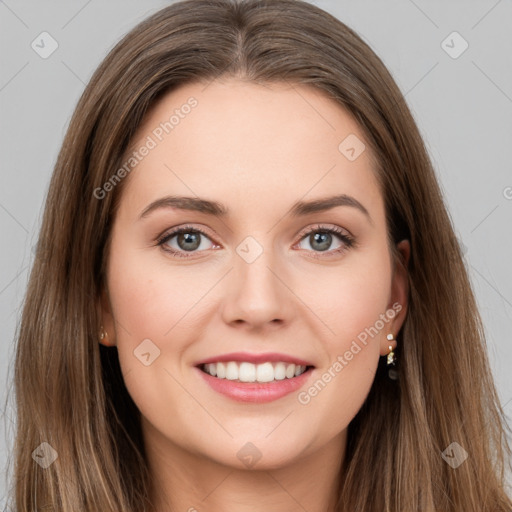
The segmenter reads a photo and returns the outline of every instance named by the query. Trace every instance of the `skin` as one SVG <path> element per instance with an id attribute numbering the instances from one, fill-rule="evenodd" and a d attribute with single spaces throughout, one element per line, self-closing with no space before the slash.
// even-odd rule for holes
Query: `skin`
<path id="1" fill-rule="evenodd" d="M 387 239 L 384 201 L 373 171 L 369 147 L 353 162 L 338 150 L 340 142 L 352 133 L 364 142 L 364 132 L 346 111 L 322 93 L 308 86 L 281 84 L 261 85 L 230 78 L 206 84 L 186 84 L 166 95 L 148 114 L 134 138 L 135 148 L 192 95 L 199 103 L 127 176 L 114 224 L 108 262 L 107 282 L 98 307 L 108 336 L 101 343 L 117 347 L 127 389 L 141 412 L 143 434 L 153 479 L 152 495 L 158 512 L 170 510 L 221 512 L 235 505 L 238 512 L 267 510 L 323 512 L 334 510 L 348 425 L 363 404 L 373 382 L 379 358 L 389 353 L 387 334 L 398 334 L 407 312 L 407 279 L 405 267 L 393 261 Z M 193 366 L 201 359 L 234 351 L 287 353 L 309 361 L 316 367 L 302 391 L 327 372 L 363 330 L 374 324 L 396 302 L 402 306 L 400 313 L 387 323 L 307 405 L 299 403 L 296 392 L 269 403 L 239 403 L 209 388 Z M 224 203 L 231 213 L 223 220 L 204 213 L 162 207 L 139 220 L 140 213 L 154 200 L 169 195 L 197 196 Z M 341 206 L 295 219 L 286 214 L 296 201 L 322 198 L 335 194 L 350 194 L 366 208 L 372 220 L 353 206 Z M 155 242 L 159 235 L 188 223 L 207 232 L 195 252 L 187 252 L 176 235 L 166 246 L 190 257 L 173 257 Z M 356 245 L 334 255 L 333 251 L 345 243 L 334 234 L 327 251 L 322 251 L 311 237 L 300 234 L 318 224 L 340 228 L 356 239 Z M 250 235 L 262 246 L 263 253 L 250 264 L 236 253 L 237 246 Z M 132 353 L 144 339 L 151 339 L 161 354 L 147 367 Z M 237 452 L 250 441 L 262 456 L 251 469 L 237 457 Z M 405 240 L 397 246 L 407 263 L 409 244 Z"/>

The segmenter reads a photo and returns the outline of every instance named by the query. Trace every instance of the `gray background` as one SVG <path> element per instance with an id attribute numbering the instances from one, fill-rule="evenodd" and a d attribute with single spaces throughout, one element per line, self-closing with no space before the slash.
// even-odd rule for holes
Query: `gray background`
<path id="1" fill-rule="evenodd" d="M 465 256 L 488 335 L 488 350 L 500 397 L 510 420 L 512 412 L 512 346 L 511 341 L 512 319 L 512 228 L 512 0 L 445 1 L 407 0 L 318 0 L 313 3 L 331 13 L 356 30 L 384 61 L 405 95 L 423 135 L 437 171 L 459 238 L 465 249 Z M 0 0 L 0 163 L 0 227 L 1 231 L 0 318 L 2 328 L 0 370 L 0 398 L 5 401 L 12 376 L 14 347 L 13 340 L 31 263 L 44 200 L 53 166 L 73 109 L 86 83 L 109 49 L 134 25 L 169 2 L 153 0 L 142 3 L 134 0 L 87 1 L 65 0 L 30 1 Z M 13 436 L 13 409 L 10 401 L 0 424 L 0 468 L 6 459 Z M 44 60 L 30 45 L 45 30 L 58 42 L 58 49 Z M 6 491 L 4 471 L 0 480 L 0 503 Z M 464 47 L 464 39 L 469 45 L 466 51 L 454 58 Z M 448 37 L 455 30 L 463 37 Z"/>

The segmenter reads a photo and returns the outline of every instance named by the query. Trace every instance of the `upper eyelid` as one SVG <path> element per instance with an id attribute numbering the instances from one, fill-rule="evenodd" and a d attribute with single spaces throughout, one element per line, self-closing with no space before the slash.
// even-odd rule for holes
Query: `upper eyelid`
<path id="1" fill-rule="evenodd" d="M 302 237 L 311 232 L 319 231 L 323 230 L 330 231 L 334 231 L 341 230 L 345 232 L 347 236 L 352 237 L 353 235 L 347 229 L 340 226 L 333 225 L 329 225 L 326 223 L 317 223 L 300 230 L 297 236 Z M 334 233 L 339 234 L 340 233 Z"/>

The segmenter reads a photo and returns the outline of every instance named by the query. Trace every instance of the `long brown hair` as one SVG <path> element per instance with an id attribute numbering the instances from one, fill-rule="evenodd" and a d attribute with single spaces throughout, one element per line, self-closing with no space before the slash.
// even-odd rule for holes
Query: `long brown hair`
<path id="1" fill-rule="evenodd" d="M 509 512 L 512 504 L 504 489 L 506 461 L 510 454 L 505 422 L 488 364 L 483 330 L 463 258 L 422 138 L 401 93 L 384 64 L 354 31 L 321 9 L 300 0 L 185 0 L 164 8 L 135 27 L 105 58 L 85 89 L 72 118 L 55 167 L 46 202 L 36 258 L 30 276 L 18 334 L 14 379 L 17 409 L 17 428 L 13 459 L 13 507 L 19 512 L 40 510 L 122 512 L 151 510 L 148 495 L 150 479 L 140 429 L 140 415 L 124 384 L 115 347 L 107 348 L 98 343 L 99 318 L 96 306 L 105 275 L 111 227 L 125 179 L 100 200 L 95 193 L 122 166 L 123 156 L 144 116 L 161 96 L 180 84 L 196 81 L 207 82 L 223 75 L 261 83 L 284 82 L 317 87 L 351 113 L 364 131 L 385 201 L 390 247 L 406 237 L 411 243 L 409 308 L 404 326 L 398 337 L 399 379 L 390 381 L 380 367 L 366 401 L 350 425 L 337 511 L 360 512 Z M 45 441 L 57 451 L 58 458 L 45 470 L 33 460 L 32 452 Z M 466 462 L 453 469 L 440 454 L 454 441 L 469 453 Z"/>

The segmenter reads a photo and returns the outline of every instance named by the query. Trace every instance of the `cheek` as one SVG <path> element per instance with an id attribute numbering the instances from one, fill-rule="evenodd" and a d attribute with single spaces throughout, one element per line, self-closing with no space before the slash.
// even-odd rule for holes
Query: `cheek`
<path id="1" fill-rule="evenodd" d="M 373 382 L 380 355 L 380 341 L 388 334 L 392 316 L 386 313 L 390 295 L 390 261 L 384 245 L 384 250 L 372 253 L 362 253 L 352 259 L 336 273 L 336 277 L 326 274 L 325 279 L 315 280 L 315 285 L 310 288 L 310 297 L 315 299 L 315 312 L 329 329 L 322 329 L 322 346 L 326 353 L 323 366 L 318 369 L 316 381 L 299 396 L 299 402 L 308 407 L 319 408 L 325 412 L 317 417 L 329 417 L 329 428 L 333 434 L 348 425 L 360 408 L 367 396 Z"/>
<path id="2" fill-rule="evenodd" d="M 159 249 L 139 248 L 134 241 L 120 239 L 111 254 L 108 273 L 108 283 L 112 309 L 116 322 L 116 340 L 120 363 L 127 386 L 135 402 L 143 409 L 153 403 L 148 394 L 158 390 L 154 403 L 160 402 L 158 395 L 163 388 L 180 395 L 179 386 L 170 378 L 168 372 L 177 375 L 183 372 L 186 361 L 182 356 L 194 340 L 202 338 L 201 317 L 209 303 L 209 297 L 205 295 L 218 279 L 218 271 L 210 268 L 199 269 L 200 265 L 174 265 L 164 255 L 158 254 Z"/>
<path id="3" fill-rule="evenodd" d="M 326 334 L 324 339 L 330 350 L 343 350 L 349 347 L 352 340 L 358 337 L 364 338 L 364 333 L 377 323 L 378 330 L 384 331 L 387 324 L 383 326 L 379 320 L 386 311 L 389 301 L 391 290 L 391 271 L 389 257 L 384 246 L 384 250 L 355 254 L 336 270 L 328 269 L 323 273 L 317 273 L 314 279 L 306 280 L 309 282 L 307 295 L 310 297 L 312 308 L 317 315 L 329 329 L 322 329 Z M 382 336 L 388 333 L 382 332 Z"/>
<path id="4" fill-rule="evenodd" d="M 118 244 L 111 255 L 108 274 L 108 281 L 111 304 L 116 323 L 116 340 L 120 364 L 127 390 L 144 417 L 154 419 L 164 425 L 174 425 L 172 420 L 183 401 L 183 391 L 173 376 L 177 376 L 179 381 L 178 355 L 185 349 L 188 342 L 187 334 L 193 333 L 196 321 L 194 305 L 204 293 L 204 287 L 195 286 L 202 278 L 195 276 L 192 271 L 172 270 L 165 260 L 160 262 L 151 261 L 146 250 L 128 248 Z"/>
<path id="5" fill-rule="evenodd" d="M 171 337 L 170 332 L 179 321 L 181 326 L 190 322 L 187 312 L 199 301 L 207 288 L 209 280 L 191 266 L 185 267 L 172 267 L 164 257 L 154 258 L 153 254 L 157 249 L 151 250 L 151 256 L 147 249 L 127 248 L 112 254 L 109 269 L 109 288 L 113 311 L 119 324 L 116 330 L 120 335 L 120 342 L 125 341 L 125 336 L 128 331 L 134 343 L 140 338 L 151 337 L 160 340 Z"/>

